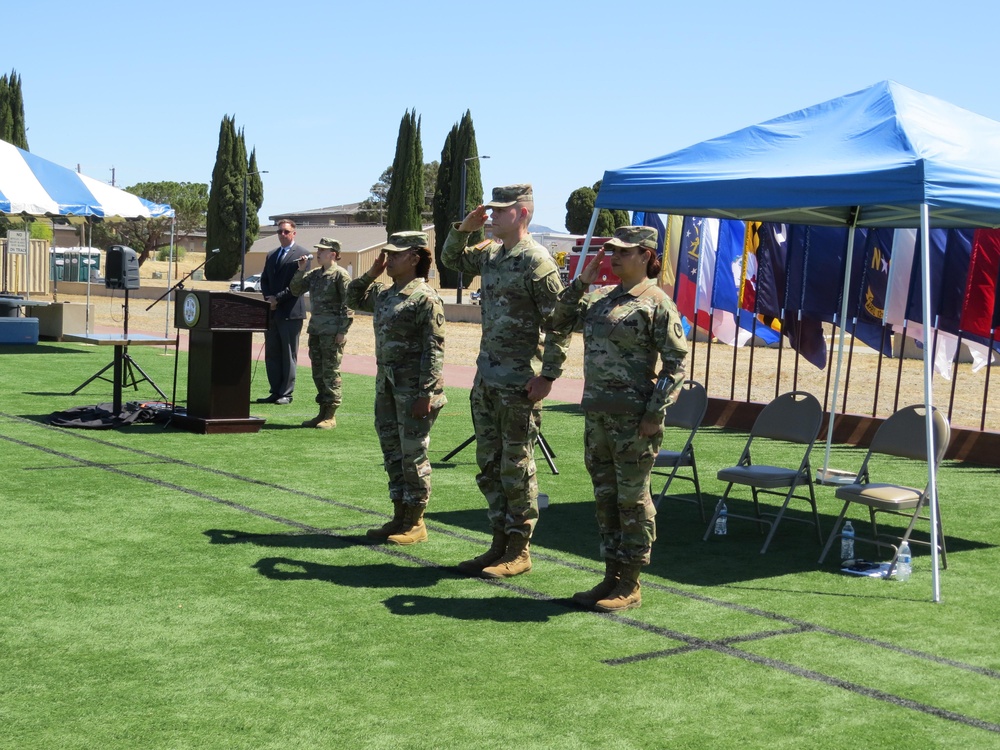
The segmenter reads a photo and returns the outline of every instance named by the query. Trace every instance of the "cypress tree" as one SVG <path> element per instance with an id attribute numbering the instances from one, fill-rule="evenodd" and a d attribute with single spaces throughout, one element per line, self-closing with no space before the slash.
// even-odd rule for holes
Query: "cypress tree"
<path id="1" fill-rule="evenodd" d="M 258 237 L 260 228 L 259 211 L 264 201 L 264 192 L 262 179 L 257 162 L 255 147 L 251 152 L 248 167 L 249 174 L 248 178 L 247 201 L 247 231 L 246 246 L 248 250 Z"/>
<path id="2" fill-rule="evenodd" d="M 386 223 L 387 235 L 400 231 L 419 230 L 422 225 L 421 214 L 423 203 L 423 171 L 422 148 L 420 144 L 420 124 L 414 109 L 405 113 L 400 124 L 392 170 L 392 177 L 386 201 L 388 205 Z"/>
<path id="3" fill-rule="evenodd" d="M 8 76 L 5 72 L 0 78 L 0 139 L 13 144 L 13 114 L 11 106 L 11 94 Z"/>
<path id="4" fill-rule="evenodd" d="M 243 130 L 236 132 L 235 117 L 225 116 L 220 127 L 219 145 L 212 177 L 206 226 L 207 232 L 206 240 L 208 251 L 218 248 L 220 252 L 210 258 L 205 267 L 206 278 L 213 280 L 224 280 L 233 276 L 240 267 L 243 212 L 243 181 L 249 171 Z M 251 215 L 255 216 L 254 204 L 250 199 L 251 188 L 256 186 L 254 179 L 250 177 L 248 184 L 247 216 L 248 222 L 248 246 L 250 237 Z"/>
<path id="5" fill-rule="evenodd" d="M 435 243 L 434 254 L 441 288 L 454 288 L 457 280 L 457 273 L 443 264 L 440 259 L 443 246 L 454 218 L 449 211 L 449 203 L 452 177 L 451 173 L 453 159 L 452 155 L 453 145 L 458 135 L 458 123 L 454 123 L 446 138 L 442 148 L 433 201 L 433 218 L 435 230 Z"/>
<path id="6" fill-rule="evenodd" d="M 26 151 L 29 150 L 26 135 L 26 128 L 21 81 L 21 77 L 12 70 L 10 85 L 10 100 L 12 115 L 12 144 Z"/>
<path id="7" fill-rule="evenodd" d="M 460 121 L 454 125 L 446 138 L 441 158 L 435 195 L 435 210 L 434 219 L 436 231 L 435 255 L 438 259 L 451 224 L 460 221 L 481 202 L 483 193 L 480 163 L 471 111 L 467 110 Z M 441 288 L 455 288 L 457 284 L 457 273 L 445 267 L 438 261 Z M 482 241 L 485 233 L 481 230 L 471 235 L 471 243 Z M 466 195 L 461 195 L 463 166 L 466 174 Z"/>

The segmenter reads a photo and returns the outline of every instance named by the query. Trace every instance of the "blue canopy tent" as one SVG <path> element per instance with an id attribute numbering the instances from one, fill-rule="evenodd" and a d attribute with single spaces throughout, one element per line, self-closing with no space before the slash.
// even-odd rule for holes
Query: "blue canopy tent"
<path id="1" fill-rule="evenodd" d="M 143 218 L 173 218 L 176 212 L 168 205 L 154 203 L 117 188 L 51 162 L 14 146 L 4 141 L 0 141 L 0 214 L 50 218 L 78 224 L 96 221 L 118 221 Z M 7 279 L 7 251 L 5 245 L 3 259 L 3 280 Z M 89 331 L 89 314 L 86 324 Z"/>
<path id="2" fill-rule="evenodd" d="M 929 239 L 930 227 L 1000 227 L 1000 123 L 887 80 L 860 91 L 624 168 L 605 172 L 583 252 L 587 252 L 599 209 L 605 208 L 748 220 L 836 226 L 887 227 L 920 227 L 922 231 L 922 298 L 924 330 L 930 330 Z M 933 601 L 940 601 L 936 518 L 937 500 L 935 466 L 929 461 L 928 470 L 931 490 Z M 934 456 L 930 411 L 933 404 L 931 359 L 923 358 L 928 455 Z M 845 331 L 841 325 L 833 405 L 839 379 Z M 848 232 L 846 280 L 850 278 L 854 232 Z M 847 297 L 844 293 L 840 319 L 847 319 Z M 832 413 L 826 450 L 832 442 Z"/>
<path id="3" fill-rule="evenodd" d="M 173 217 L 175 211 L 168 205 L 156 204 L 46 160 L 0 140 L 0 214 L 55 218 L 61 217 L 73 223 L 81 223 L 92 219 L 115 220 Z"/>

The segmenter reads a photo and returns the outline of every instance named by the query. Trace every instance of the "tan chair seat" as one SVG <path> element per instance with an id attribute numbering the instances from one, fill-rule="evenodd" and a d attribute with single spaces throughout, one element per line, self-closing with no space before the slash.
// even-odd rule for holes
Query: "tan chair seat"
<path id="1" fill-rule="evenodd" d="M 799 472 L 795 469 L 765 465 L 751 465 L 730 467 L 719 471 L 716 477 L 721 481 L 766 488 L 778 488 L 790 486 L 795 480 Z"/>
<path id="2" fill-rule="evenodd" d="M 836 491 L 836 498 L 847 501 L 858 502 L 886 510 L 910 509 L 916 507 L 922 495 L 920 490 L 905 486 L 882 483 L 871 483 L 867 484 L 854 484 L 841 486 Z"/>

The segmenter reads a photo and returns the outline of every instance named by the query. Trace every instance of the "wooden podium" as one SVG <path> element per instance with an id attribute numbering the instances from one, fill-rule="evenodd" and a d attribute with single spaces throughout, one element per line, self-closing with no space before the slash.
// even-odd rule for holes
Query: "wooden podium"
<path id="1" fill-rule="evenodd" d="M 175 327 L 189 331 L 189 356 L 186 413 L 173 415 L 173 422 L 179 427 L 203 434 L 258 432 L 266 420 L 249 415 L 253 333 L 268 330 L 270 307 L 264 300 L 237 293 L 194 290 L 180 290 L 175 308 Z"/>

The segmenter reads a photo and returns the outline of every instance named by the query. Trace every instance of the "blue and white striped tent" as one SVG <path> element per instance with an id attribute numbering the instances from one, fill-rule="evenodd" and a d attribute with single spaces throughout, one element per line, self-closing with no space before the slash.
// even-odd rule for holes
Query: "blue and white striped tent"
<path id="1" fill-rule="evenodd" d="M 0 214 L 53 217 L 63 217 L 74 223 L 81 223 L 91 219 L 118 221 L 127 219 L 173 217 L 175 212 L 169 205 L 153 203 L 114 187 L 61 166 L 0 140 Z"/>

